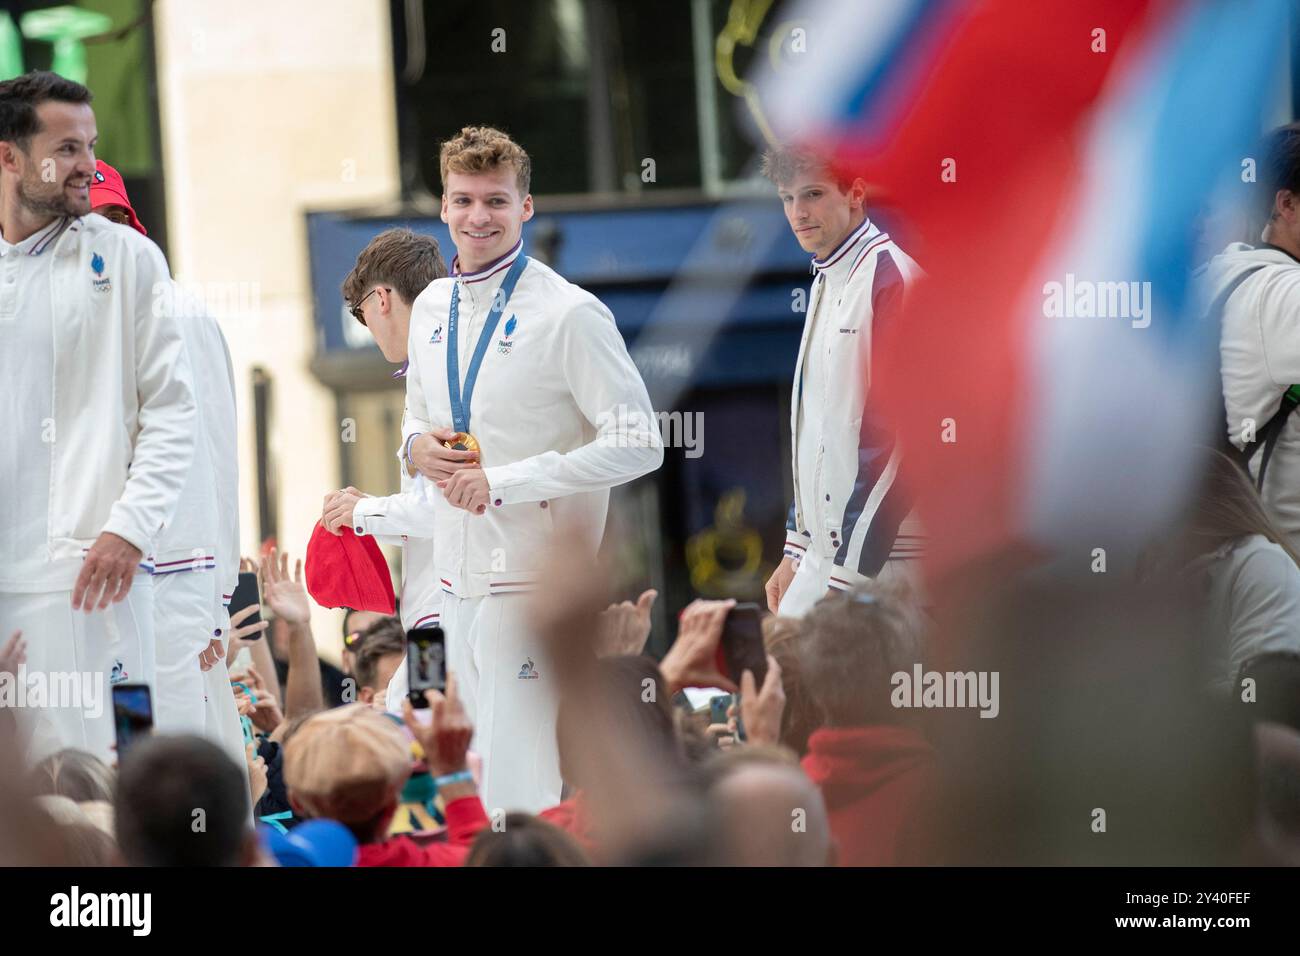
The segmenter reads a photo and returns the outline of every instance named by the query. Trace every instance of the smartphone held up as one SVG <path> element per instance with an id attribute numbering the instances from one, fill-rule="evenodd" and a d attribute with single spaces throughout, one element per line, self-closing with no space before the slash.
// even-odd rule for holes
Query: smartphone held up
<path id="1" fill-rule="evenodd" d="M 445 634 L 439 626 L 409 629 L 407 633 L 407 663 L 409 699 L 414 708 L 425 708 L 429 706 L 424 693 L 430 689 L 444 691 L 446 686 Z"/>
<path id="2" fill-rule="evenodd" d="M 150 688 L 148 684 L 120 683 L 113 686 L 111 692 L 115 727 L 117 756 L 120 761 L 136 741 L 152 732 L 154 722 Z"/>
<path id="3" fill-rule="evenodd" d="M 719 643 L 717 655 L 718 670 L 739 686 L 744 670 L 752 671 L 757 686 L 762 687 L 767 671 L 767 658 L 763 640 L 761 621 L 761 610 L 756 603 L 741 603 L 732 608 L 727 617 Z"/>

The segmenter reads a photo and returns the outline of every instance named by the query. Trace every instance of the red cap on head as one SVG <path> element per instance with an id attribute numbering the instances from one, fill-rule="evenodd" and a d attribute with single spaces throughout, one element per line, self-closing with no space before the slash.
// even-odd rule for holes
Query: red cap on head
<path id="1" fill-rule="evenodd" d="M 350 527 L 343 527 L 341 535 L 334 535 L 318 522 L 307 547 L 305 566 L 307 591 L 317 603 L 328 608 L 343 607 L 392 615 L 395 611 L 395 596 L 390 572 L 376 541 L 371 536 L 357 536 Z"/>
<path id="2" fill-rule="evenodd" d="M 117 170 L 102 160 L 97 160 L 95 173 L 90 188 L 90 200 L 92 209 L 107 205 L 118 205 L 124 207 L 127 212 L 132 226 L 142 234 L 147 236 L 147 230 L 140 222 L 129 200 L 123 180 Z"/>

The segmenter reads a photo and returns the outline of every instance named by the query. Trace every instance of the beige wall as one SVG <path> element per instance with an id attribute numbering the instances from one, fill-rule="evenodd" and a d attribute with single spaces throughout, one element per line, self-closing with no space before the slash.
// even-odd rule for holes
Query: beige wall
<path id="1" fill-rule="evenodd" d="M 272 454 L 276 460 L 280 543 L 301 558 L 325 493 L 338 486 L 340 434 L 332 392 L 318 384 L 307 368 L 315 347 L 304 211 L 392 201 L 399 193 L 390 24 L 384 0 L 159 0 L 156 6 L 160 105 L 172 271 L 179 280 L 208 292 L 229 342 L 237 384 L 240 420 L 241 540 L 244 553 L 253 554 L 258 539 L 250 369 L 261 365 L 273 378 Z M 340 612 L 318 609 L 313 624 L 322 651 L 337 659 Z"/>

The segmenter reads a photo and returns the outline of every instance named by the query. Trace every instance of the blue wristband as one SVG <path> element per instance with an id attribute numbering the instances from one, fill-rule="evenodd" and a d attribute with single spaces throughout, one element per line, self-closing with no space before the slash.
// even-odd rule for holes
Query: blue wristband
<path id="1" fill-rule="evenodd" d="M 413 433 L 407 438 L 403 451 L 403 459 L 409 464 L 413 464 L 410 455 L 410 448 L 411 444 L 415 438 L 419 437 L 419 433 Z"/>
<path id="2" fill-rule="evenodd" d="M 434 785 L 436 789 L 462 782 L 473 782 L 473 775 L 471 771 L 467 769 L 458 772 L 438 777 L 434 779 Z"/>

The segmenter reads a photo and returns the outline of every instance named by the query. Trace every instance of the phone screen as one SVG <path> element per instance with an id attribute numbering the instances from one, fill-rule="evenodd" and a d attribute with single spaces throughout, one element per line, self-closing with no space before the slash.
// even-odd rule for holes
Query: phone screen
<path id="1" fill-rule="evenodd" d="M 428 703 L 424 696 L 425 691 L 431 689 L 444 691 L 446 685 L 445 636 L 440 626 L 409 629 L 407 635 L 407 659 L 409 698 L 415 708 L 427 707 Z"/>
<path id="2" fill-rule="evenodd" d="M 240 627 L 247 627 L 261 622 L 260 610 L 261 603 L 258 585 L 257 574 L 253 572 L 240 572 L 238 576 L 238 583 L 230 603 L 228 611 L 232 617 L 239 611 L 251 605 L 255 605 L 260 609 L 241 623 Z M 245 639 L 250 640 L 261 639 L 263 632 L 259 631 Z"/>
<path id="3" fill-rule="evenodd" d="M 145 684 L 122 683 L 113 686 L 111 691 L 115 725 L 117 754 L 119 762 L 137 739 L 150 733 L 153 726 L 153 715 L 150 688 Z"/>
<path id="4" fill-rule="evenodd" d="M 761 611 L 756 603 L 737 604 L 728 614 L 719 646 L 720 666 L 724 674 L 739 686 L 743 671 L 752 670 L 757 687 L 761 687 L 766 675 L 767 665 L 761 626 Z"/>

